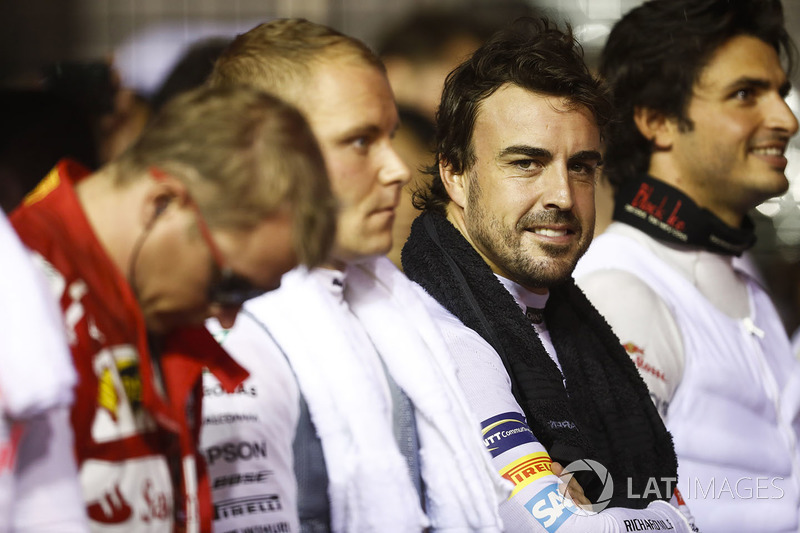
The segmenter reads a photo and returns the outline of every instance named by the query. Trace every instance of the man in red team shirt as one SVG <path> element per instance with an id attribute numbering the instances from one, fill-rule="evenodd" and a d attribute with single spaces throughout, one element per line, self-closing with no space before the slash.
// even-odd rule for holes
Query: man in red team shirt
<path id="1" fill-rule="evenodd" d="M 333 207 L 322 156 L 304 119 L 294 108 L 253 89 L 199 89 L 171 102 L 130 150 L 92 175 L 74 162 L 61 161 L 11 216 L 12 223 L 47 275 L 63 311 L 74 365 L 80 377 L 71 417 L 83 494 L 93 531 L 211 531 L 204 463 L 196 461 L 196 442 L 200 402 L 199 385 L 203 368 L 208 368 L 231 391 L 247 374 L 226 354 L 201 325 L 210 315 L 231 326 L 244 299 L 278 287 L 282 274 L 300 263 L 316 265 L 327 256 L 333 237 Z"/>

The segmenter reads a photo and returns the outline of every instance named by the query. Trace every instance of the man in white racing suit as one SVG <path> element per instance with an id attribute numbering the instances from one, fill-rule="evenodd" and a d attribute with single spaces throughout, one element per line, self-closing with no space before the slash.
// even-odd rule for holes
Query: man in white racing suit
<path id="1" fill-rule="evenodd" d="M 445 307 L 431 310 L 459 366 L 459 380 L 482 424 L 485 444 L 499 473 L 515 485 L 510 498 L 500 508 L 506 531 L 691 531 L 679 495 L 674 493 L 677 465 L 670 438 L 635 368 L 616 337 L 572 281 L 571 272 L 591 240 L 594 222 L 594 182 L 602 160 L 601 131 L 611 110 L 601 84 L 588 72 L 573 36 L 544 20 L 523 20 L 497 34 L 448 76 L 437 117 L 437 158 L 431 187 L 415 198 L 424 212 L 415 222 L 402 254 L 404 272 Z M 563 466 L 578 479 L 592 504 L 584 509 L 560 498 L 558 476 Z"/>
<path id="2" fill-rule="evenodd" d="M 613 29 L 602 56 L 602 72 L 613 93 L 617 116 L 608 138 L 606 173 L 617 189 L 614 222 L 597 238 L 574 272 L 578 283 L 612 326 L 636 364 L 673 438 L 679 462 L 678 485 L 704 531 L 788 532 L 800 529 L 800 368 L 774 305 L 742 255 L 756 241 L 748 210 L 787 189 L 785 148 L 799 124 L 784 100 L 791 86 L 780 57 L 793 50 L 779 1 L 729 2 L 722 0 L 660 0 L 647 3 L 627 14 Z"/>
<path id="3" fill-rule="evenodd" d="M 234 395 L 223 395 L 210 375 L 206 382 L 202 443 L 210 470 L 216 531 L 256 532 L 313 531 L 400 533 L 425 530 L 501 532 L 498 504 L 508 493 L 507 485 L 494 470 L 480 439 L 480 428 L 460 390 L 449 350 L 426 310 L 431 301 L 383 256 L 391 247 L 394 210 L 410 174 L 391 144 L 400 120 L 383 66 L 363 43 L 323 26 L 293 18 L 263 24 L 238 37 L 218 61 L 209 82 L 218 85 L 247 83 L 280 95 L 302 109 L 319 141 L 340 208 L 333 254 L 323 269 L 296 270 L 283 277 L 281 288 L 268 297 L 250 300 L 233 328 L 223 334 L 222 344 L 252 376 Z"/>

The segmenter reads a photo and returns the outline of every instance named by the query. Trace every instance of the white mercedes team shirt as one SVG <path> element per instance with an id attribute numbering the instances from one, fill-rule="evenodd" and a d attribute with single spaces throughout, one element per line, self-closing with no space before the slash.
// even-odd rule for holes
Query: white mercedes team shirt
<path id="1" fill-rule="evenodd" d="M 218 533 L 299 533 L 297 510 L 297 488 L 293 463 L 293 441 L 299 417 L 300 396 L 299 389 L 291 368 L 281 351 L 261 325 L 246 312 L 239 312 L 234 329 L 225 331 L 213 319 L 208 322 L 209 328 L 233 358 L 249 372 L 250 377 L 231 394 L 227 394 L 212 373 L 204 374 L 203 422 L 200 447 L 206 459 L 214 509 L 213 514 L 214 531 Z"/>

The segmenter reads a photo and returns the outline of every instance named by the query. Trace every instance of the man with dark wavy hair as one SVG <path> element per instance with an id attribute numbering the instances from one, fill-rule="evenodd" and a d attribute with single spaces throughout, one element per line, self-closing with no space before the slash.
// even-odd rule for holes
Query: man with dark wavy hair
<path id="1" fill-rule="evenodd" d="M 793 358 L 787 336 L 770 299 L 740 257 L 756 240 L 747 210 L 787 190 L 784 150 L 799 124 L 784 100 L 791 86 L 780 56 L 791 58 L 792 44 L 784 26 L 782 6 L 778 0 L 655 0 L 632 10 L 615 26 L 602 55 L 601 71 L 611 87 L 617 115 L 607 141 L 606 173 L 617 188 L 614 224 L 594 243 L 575 271 L 582 288 L 606 317 L 636 363 L 671 434 L 679 460 L 679 486 L 705 531 L 797 531 L 800 524 L 800 454 L 798 447 L 800 404 L 800 365 Z"/>
<path id="2" fill-rule="evenodd" d="M 437 118 L 437 150 L 431 189 L 419 193 L 417 202 L 423 213 L 415 222 L 403 253 L 404 271 L 449 311 L 432 311 L 459 364 L 459 380 L 482 423 L 486 445 L 499 472 L 516 485 L 510 498 L 500 509 L 507 530 L 630 531 L 641 523 L 657 523 L 664 529 L 689 531 L 690 525 L 670 503 L 678 465 L 670 438 L 649 397 L 645 386 L 615 335 L 570 279 L 572 270 L 592 239 L 594 219 L 594 185 L 602 160 L 601 132 L 611 111 L 602 84 L 593 78 L 570 31 L 564 32 L 544 20 L 523 19 L 491 39 L 448 76 Z M 583 476 L 580 481 L 594 511 L 610 508 L 590 516 L 558 496 L 560 465 L 585 460 L 602 477 Z"/>

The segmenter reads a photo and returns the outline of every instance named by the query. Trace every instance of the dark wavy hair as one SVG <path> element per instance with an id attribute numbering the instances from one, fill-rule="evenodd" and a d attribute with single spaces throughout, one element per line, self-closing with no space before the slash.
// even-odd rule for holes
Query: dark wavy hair
<path id="1" fill-rule="evenodd" d="M 790 71 L 796 52 L 785 27 L 782 5 L 779 0 L 652 0 L 629 12 L 615 25 L 602 52 L 600 72 L 611 90 L 616 115 L 607 131 L 605 173 L 614 185 L 618 186 L 628 180 L 640 177 L 648 171 L 652 149 L 651 143 L 641 135 L 633 120 L 636 107 L 650 108 L 678 120 L 679 126 L 688 132 L 694 126 L 686 115 L 694 86 L 699 75 L 717 49 L 732 38 L 741 35 L 751 35 L 767 43 L 788 60 L 787 67 Z"/>
<path id="2" fill-rule="evenodd" d="M 457 174 L 467 170 L 476 162 L 472 141 L 474 125 L 481 103 L 502 86 L 509 84 L 550 96 L 566 97 L 571 104 L 586 107 L 593 115 L 602 132 L 611 115 L 610 102 L 603 84 L 591 74 L 583 60 L 583 50 L 575 39 L 569 26 L 562 30 L 546 19 L 521 18 L 507 28 L 498 32 L 463 63 L 449 74 L 445 82 L 441 103 L 436 116 L 436 160 L 426 171 L 433 177 L 430 188 L 415 191 L 414 204 L 417 209 L 444 212 L 450 200 L 438 171 L 439 163 L 449 165 Z"/>

